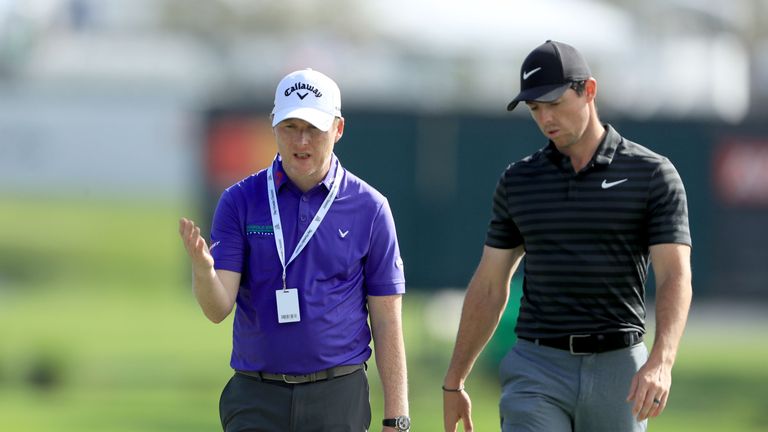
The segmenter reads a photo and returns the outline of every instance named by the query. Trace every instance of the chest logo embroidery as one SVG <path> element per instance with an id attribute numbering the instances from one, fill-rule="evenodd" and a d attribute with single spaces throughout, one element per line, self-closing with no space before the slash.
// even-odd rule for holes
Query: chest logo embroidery
<path id="1" fill-rule="evenodd" d="M 349 231 L 350 230 L 343 231 L 340 229 L 338 229 L 339 236 L 342 238 L 344 238 L 348 235 Z"/>
<path id="2" fill-rule="evenodd" d="M 607 182 L 607 180 L 603 180 L 603 181 L 601 185 L 602 189 L 608 189 L 618 185 L 627 181 L 629 179 L 627 178 L 624 179 L 612 182 Z"/>

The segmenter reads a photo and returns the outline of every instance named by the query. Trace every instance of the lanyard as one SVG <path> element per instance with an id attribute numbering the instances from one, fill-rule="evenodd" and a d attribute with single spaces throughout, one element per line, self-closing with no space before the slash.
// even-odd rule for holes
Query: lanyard
<path id="1" fill-rule="evenodd" d="M 337 195 L 339 191 L 341 181 L 342 171 L 341 167 L 337 163 L 335 176 L 331 188 L 316 215 L 300 239 L 289 260 L 286 263 L 285 256 L 285 250 L 284 239 L 273 176 L 272 164 L 269 167 L 267 173 L 267 183 L 269 198 L 269 202 L 276 246 L 278 254 L 283 270 L 282 274 L 283 290 L 287 290 L 286 279 L 286 270 L 288 265 L 299 255 L 311 238 L 326 215 L 330 207 Z"/>

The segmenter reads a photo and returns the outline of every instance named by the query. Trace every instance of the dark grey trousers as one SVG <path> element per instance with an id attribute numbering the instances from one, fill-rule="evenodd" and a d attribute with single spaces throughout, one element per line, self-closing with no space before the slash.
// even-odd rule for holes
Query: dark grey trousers
<path id="1" fill-rule="evenodd" d="M 368 380 L 365 371 L 361 369 L 351 374 L 327 380 L 304 384 L 290 384 L 272 381 L 263 381 L 258 378 L 237 373 L 229 380 L 222 393 L 219 406 L 222 428 L 226 432 L 365 432 L 370 427 L 371 415 Z"/>

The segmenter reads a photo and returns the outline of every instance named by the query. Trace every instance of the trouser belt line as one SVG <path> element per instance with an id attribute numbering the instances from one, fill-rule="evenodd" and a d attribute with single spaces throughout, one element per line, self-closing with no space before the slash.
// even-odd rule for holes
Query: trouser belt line
<path id="1" fill-rule="evenodd" d="M 356 365 L 344 365 L 303 375 L 278 374 L 266 372 L 254 371 L 244 371 L 238 370 L 235 372 L 245 375 L 258 378 L 262 380 L 271 381 L 277 381 L 292 384 L 296 384 L 311 383 L 319 381 L 329 380 L 338 377 L 345 376 L 364 368 L 366 364 L 358 364 Z"/>
<path id="2" fill-rule="evenodd" d="M 638 332 L 635 331 L 631 332 L 623 332 L 599 334 L 577 334 L 560 337 L 548 338 L 531 338 L 520 336 L 518 338 L 540 345 L 568 351 L 574 355 L 586 355 L 599 353 L 621 349 L 633 346 L 639 343 L 643 340 L 643 336 Z"/>

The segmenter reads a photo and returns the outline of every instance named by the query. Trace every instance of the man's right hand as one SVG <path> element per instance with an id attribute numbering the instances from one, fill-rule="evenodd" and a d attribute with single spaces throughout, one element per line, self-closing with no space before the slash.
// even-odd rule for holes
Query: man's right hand
<path id="1" fill-rule="evenodd" d="M 201 236 L 200 229 L 193 221 L 182 217 L 179 221 L 179 232 L 184 244 L 186 250 L 191 259 L 194 272 L 210 272 L 213 268 L 214 264 L 214 260 L 211 254 L 205 239 Z"/>
<path id="2" fill-rule="evenodd" d="M 471 418 L 471 400 L 467 392 L 463 390 L 459 392 L 453 392 L 443 391 L 444 407 L 444 428 L 445 432 L 456 432 L 459 420 L 463 420 L 464 431 L 469 432 L 473 431 L 473 426 Z"/>
<path id="3" fill-rule="evenodd" d="M 182 217 L 179 222 L 179 232 L 192 263 L 193 277 L 193 291 L 197 300 L 206 316 L 214 323 L 218 323 L 225 319 L 233 309 L 240 284 L 240 273 L 226 270 L 215 270 L 213 257 L 205 240 L 200 233 L 200 228 L 192 221 Z"/>

